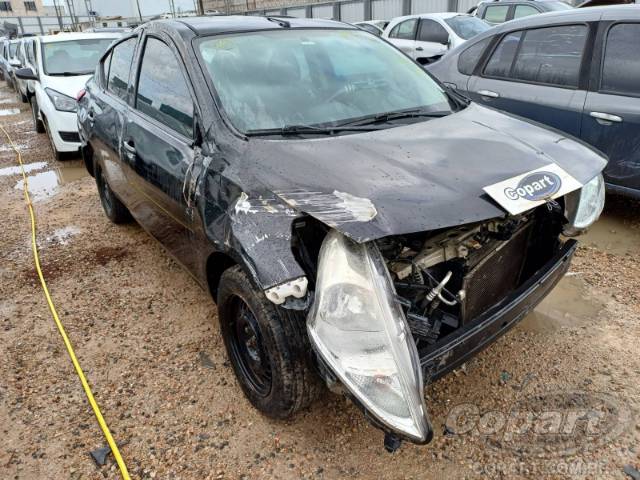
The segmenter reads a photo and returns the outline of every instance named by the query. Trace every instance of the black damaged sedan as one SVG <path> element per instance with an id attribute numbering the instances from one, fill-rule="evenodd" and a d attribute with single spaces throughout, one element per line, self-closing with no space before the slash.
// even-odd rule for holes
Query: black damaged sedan
<path id="1" fill-rule="evenodd" d="M 445 89 L 413 61 L 391 45 L 350 25 L 332 21 L 263 17 L 187 18 L 146 24 L 110 47 L 79 99 L 78 115 L 84 162 L 96 181 L 104 212 L 114 223 L 135 219 L 173 255 L 215 299 L 227 352 L 243 391 L 254 406 L 269 416 L 285 418 L 310 404 L 322 383 L 349 396 L 385 434 L 385 446 L 395 450 L 402 439 L 424 444 L 433 436 L 422 387 L 470 358 L 510 328 L 548 294 L 568 268 L 577 243 L 571 238 L 587 228 L 599 217 L 605 200 L 601 172 L 607 160 L 591 149 L 565 135 L 473 103 Z"/>

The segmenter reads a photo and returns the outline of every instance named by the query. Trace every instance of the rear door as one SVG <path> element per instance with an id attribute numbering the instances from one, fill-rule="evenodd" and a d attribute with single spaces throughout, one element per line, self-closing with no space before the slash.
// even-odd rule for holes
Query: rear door
<path id="1" fill-rule="evenodd" d="M 606 182 L 621 187 L 635 190 L 640 195 L 640 57 L 638 50 L 640 43 L 640 20 L 635 22 L 603 23 L 599 37 L 602 55 L 598 59 L 595 78 L 595 88 L 588 93 L 584 113 L 582 129 L 582 138 L 609 156 L 609 162 L 604 173 Z"/>
<path id="2" fill-rule="evenodd" d="M 123 160 L 128 166 L 127 174 L 134 189 L 139 196 L 138 217 L 148 231 L 166 246 L 178 259 L 192 270 L 196 267 L 191 245 L 194 240 L 192 216 L 188 203 L 188 189 L 185 183 L 194 160 L 194 95 L 190 80 L 183 62 L 171 40 L 162 34 L 146 35 L 140 57 L 133 104 L 123 137 Z"/>
<path id="3" fill-rule="evenodd" d="M 418 18 L 412 18 L 401 22 L 391 29 L 388 37 L 390 42 L 412 58 L 416 58 L 416 50 L 415 52 L 416 44 L 415 39 L 418 23 Z"/>
<path id="4" fill-rule="evenodd" d="M 439 58 L 448 50 L 449 34 L 443 26 L 435 20 L 426 18 L 421 18 L 419 24 L 415 45 L 414 58 L 423 64 L 431 63 Z"/>
<path id="5" fill-rule="evenodd" d="M 469 81 L 469 95 L 476 101 L 552 126 L 575 136 L 580 136 L 580 126 L 588 79 L 581 73 L 587 68 L 590 61 L 590 48 L 591 27 L 586 24 L 550 26 L 506 33 L 500 40 L 482 68 Z"/>
<path id="6" fill-rule="evenodd" d="M 129 206 L 133 199 L 125 177 L 123 168 L 120 158 L 121 140 L 126 117 L 129 109 L 128 105 L 129 97 L 129 78 L 138 40 L 138 35 L 126 39 L 116 44 L 100 63 L 102 82 L 98 87 L 91 91 L 91 102 L 88 113 L 89 122 L 93 124 L 92 132 L 95 137 L 91 140 L 94 151 L 94 156 L 101 165 L 110 187 L 125 204 Z"/>

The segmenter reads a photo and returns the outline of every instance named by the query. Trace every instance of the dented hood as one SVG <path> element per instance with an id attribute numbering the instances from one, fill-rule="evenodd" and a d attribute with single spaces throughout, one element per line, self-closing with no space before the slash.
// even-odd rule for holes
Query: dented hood
<path id="1" fill-rule="evenodd" d="M 484 187 L 555 162 L 582 184 L 588 182 L 604 168 L 607 160 L 587 146 L 562 134 L 476 104 L 472 104 L 464 110 L 446 117 L 372 132 L 315 139 L 277 140 L 251 139 L 256 179 L 293 208 L 312 216 L 359 242 L 392 235 L 430 230 L 478 221 L 505 215 L 505 211 L 483 192 Z"/>

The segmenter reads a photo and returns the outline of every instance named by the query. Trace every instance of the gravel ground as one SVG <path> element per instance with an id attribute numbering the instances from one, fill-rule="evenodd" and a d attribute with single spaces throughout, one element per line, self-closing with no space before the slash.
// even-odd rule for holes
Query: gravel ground
<path id="1" fill-rule="evenodd" d="M 586 238 L 569 275 L 534 314 L 462 368 L 424 389 L 436 434 L 429 446 L 404 445 L 394 455 L 384 452 L 381 436 L 350 403 L 328 392 L 308 410 L 289 421 L 273 421 L 258 414 L 243 397 L 225 355 L 213 302 L 163 249 L 136 225 L 118 226 L 109 223 L 101 210 L 93 179 L 83 174 L 79 160 L 54 161 L 45 135 L 35 134 L 27 105 L 10 102 L 14 95 L 3 85 L 0 89 L 0 112 L 18 108 L 18 114 L 0 116 L 0 123 L 10 132 L 29 166 L 43 267 L 51 292 L 93 390 L 134 478 L 200 479 L 219 478 L 482 478 L 625 478 L 624 466 L 639 467 L 640 429 L 636 421 L 640 405 L 640 322 L 640 204 L 610 196 L 604 217 Z M 35 274 L 29 244 L 29 223 L 18 176 L 10 169 L 17 162 L 3 138 L 0 144 L 0 216 L 4 223 L 0 243 L 0 314 L 2 322 L 0 377 L 0 479 L 119 478 L 113 458 L 103 468 L 95 465 L 87 453 L 105 444 L 45 303 Z M 513 412 L 551 412 L 566 417 L 577 410 L 579 426 L 562 437 L 531 428 L 500 428 L 500 422 Z M 457 413 L 462 403 L 473 423 L 465 424 Z"/>

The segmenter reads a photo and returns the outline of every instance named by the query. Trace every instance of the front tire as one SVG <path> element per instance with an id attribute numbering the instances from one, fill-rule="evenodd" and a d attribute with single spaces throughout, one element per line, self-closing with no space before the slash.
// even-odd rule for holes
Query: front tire
<path id="1" fill-rule="evenodd" d="M 57 150 L 50 128 L 50 127 L 46 121 L 42 123 L 44 123 L 45 130 L 47 134 L 54 156 L 55 160 L 60 161 L 64 161 L 65 157 L 64 153 Z"/>
<path id="2" fill-rule="evenodd" d="M 115 195 L 111 189 L 99 168 L 98 168 L 95 176 L 97 187 L 104 212 L 110 221 L 116 224 L 126 223 L 130 221 L 132 217 L 128 209 Z"/>
<path id="3" fill-rule="evenodd" d="M 227 353 L 239 383 L 247 399 L 260 411 L 269 417 L 282 419 L 290 417 L 303 408 L 311 404 L 320 392 L 321 381 L 312 367 L 311 350 L 306 331 L 304 316 L 299 312 L 278 307 L 268 300 L 262 291 L 258 290 L 239 265 L 224 271 L 220 281 L 217 300 L 219 322 Z"/>
<path id="4" fill-rule="evenodd" d="M 31 98 L 31 108 L 34 126 L 35 131 L 38 133 L 44 133 L 45 129 L 44 125 L 41 119 L 39 119 L 39 110 L 36 98 L 35 96 Z"/>

